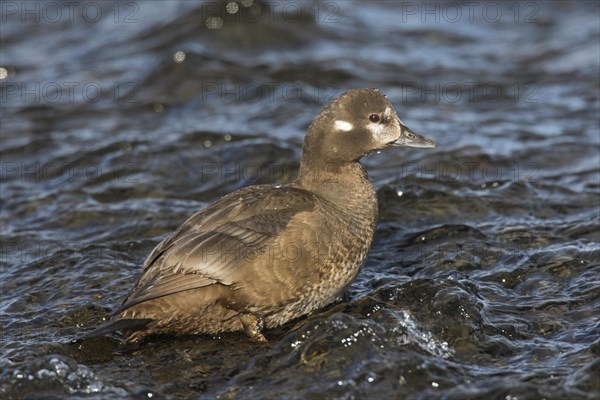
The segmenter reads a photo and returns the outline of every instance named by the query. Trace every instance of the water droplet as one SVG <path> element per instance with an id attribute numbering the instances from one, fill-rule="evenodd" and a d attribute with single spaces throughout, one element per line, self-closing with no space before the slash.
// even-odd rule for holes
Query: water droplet
<path id="1" fill-rule="evenodd" d="M 439 385 L 437 382 L 433 382 L 431 383 L 432 387 L 436 388 L 440 386 Z"/>
<path id="2" fill-rule="evenodd" d="M 238 4 L 235 2 L 230 2 L 226 5 L 226 9 L 227 13 L 232 14 L 234 14 L 238 12 L 239 8 Z"/>
<path id="3" fill-rule="evenodd" d="M 162 113 L 164 110 L 164 106 L 160 103 L 155 103 L 153 107 L 153 110 L 157 113 Z"/>
<path id="4" fill-rule="evenodd" d="M 0 67 L 0 80 L 3 80 L 7 78 L 8 76 L 8 70 L 6 68 L 2 67 Z"/>
<path id="5" fill-rule="evenodd" d="M 206 26 L 210 29 L 218 29 L 222 28 L 223 24 L 223 19 L 220 17 L 210 17 L 206 19 Z"/>
<path id="6" fill-rule="evenodd" d="M 224 134 L 224 140 L 227 142 L 231 141 L 232 137 L 230 134 L 226 134 L 225 136 Z"/>
<path id="7" fill-rule="evenodd" d="M 173 60 L 177 63 L 181 63 L 185 60 L 186 56 L 186 53 L 180 50 L 173 54 Z"/>
<path id="8" fill-rule="evenodd" d="M 205 140 L 203 144 L 205 148 L 211 147 L 212 143 L 210 140 Z"/>
<path id="9" fill-rule="evenodd" d="M 403 192 L 399 190 L 397 192 L 397 196 L 400 197 L 403 195 Z"/>

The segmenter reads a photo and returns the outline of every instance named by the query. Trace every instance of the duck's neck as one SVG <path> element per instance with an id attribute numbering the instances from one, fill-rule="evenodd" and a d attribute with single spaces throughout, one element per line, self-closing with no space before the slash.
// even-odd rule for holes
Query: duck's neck
<path id="1" fill-rule="evenodd" d="M 359 162 L 351 162 L 342 164 L 332 165 L 328 164 L 314 165 L 302 162 L 297 182 L 300 186 L 318 195 L 335 204 L 340 208 L 348 212 L 363 215 L 367 214 L 375 220 L 377 219 L 377 198 L 375 190 L 372 183 L 369 178 L 365 169 Z"/>

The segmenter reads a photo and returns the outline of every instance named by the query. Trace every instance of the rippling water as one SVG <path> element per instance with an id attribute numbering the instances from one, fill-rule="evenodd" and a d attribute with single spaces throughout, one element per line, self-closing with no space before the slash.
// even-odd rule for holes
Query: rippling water
<path id="1" fill-rule="evenodd" d="M 594 399 L 600 397 L 600 228 L 600 102 L 600 14 L 597 2 L 359 2 L 355 1 L 277 2 L 240 1 L 234 2 L 1 2 L 1 132 L 1 309 L 0 398 L 56 398 L 65 396 L 103 398 L 149 397 L 332 399 L 392 398 L 505 399 Z M 380 222 L 369 258 L 357 280 L 335 305 L 268 333 L 269 344 L 250 343 L 241 333 L 219 337 L 157 338 L 141 345 L 125 346 L 115 337 L 74 341 L 80 334 L 102 322 L 128 291 L 148 251 L 192 213 L 234 189 L 254 183 L 284 183 L 295 177 L 304 131 L 323 105 L 350 87 L 377 87 L 387 94 L 408 126 L 438 141 L 435 151 L 391 150 L 364 159 L 380 196 Z"/>

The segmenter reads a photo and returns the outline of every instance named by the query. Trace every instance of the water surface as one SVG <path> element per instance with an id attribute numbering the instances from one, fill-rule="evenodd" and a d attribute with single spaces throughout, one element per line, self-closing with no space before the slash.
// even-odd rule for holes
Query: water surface
<path id="1" fill-rule="evenodd" d="M 600 193 L 600 13 L 597 2 L 448 3 L 331 1 L 271 3 L 245 0 L 234 3 L 166 2 L 76 2 L 72 9 L 60 2 L 42 3 L 2 2 L 0 59 L 1 121 L 1 317 L 0 393 L 2 398 L 143 398 L 422 399 L 594 399 L 599 397 Z M 101 323 L 128 292 L 148 252 L 192 213 L 236 189 L 253 183 L 288 183 L 296 174 L 304 132 L 324 104 L 351 87 L 376 87 L 388 95 L 406 125 L 438 142 L 436 150 L 393 149 L 364 158 L 380 199 L 380 221 L 370 256 L 358 278 L 336 304 L 268 333 L 269 344 L 251 343 L 241 333 L 218 337 L 160 337 L 139 345 L 122 345 L 118 336 L 73 342 L 80 334 Z"/>

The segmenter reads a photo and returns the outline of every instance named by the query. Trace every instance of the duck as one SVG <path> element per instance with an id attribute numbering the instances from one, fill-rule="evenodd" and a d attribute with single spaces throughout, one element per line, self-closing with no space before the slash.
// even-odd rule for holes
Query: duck
<path id="1" fill-rule="evenodd" d="M 243 331 L 251 341 L 266 342 L 265 331 L 307 315 L 334 302 L 356 277 L 364 263 L 372 243 L 378 219 L 377 194 L 360 159 L 370 153 L 394 147 L 435 148 L 435 142 L 409 129 L 400 119 L 389 99 L 377 89 L 359 88 L 346 91 L 325 107 L 310 125 L 305 136 L 297 179 L 288 184 L 253 185 L 235 191 L 192 215 L 175 231 L 159 243 L 146 258 L 139 279 L 106 324 L 94 330 L 90 335 L 103 335 L 110 332 L 123 331 L 126 342 L 138 342 L 150 335 L 175 335 L 202 334 L 215 336 L 225 332 Z"/>

